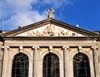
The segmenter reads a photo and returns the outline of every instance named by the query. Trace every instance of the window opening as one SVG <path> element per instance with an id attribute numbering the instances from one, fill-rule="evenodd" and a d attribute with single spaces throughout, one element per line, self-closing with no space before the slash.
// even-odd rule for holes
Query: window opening
<path id="1" fill-rule="evenodd" d="M 13 61 L 12 70 L 12 77 L 28 77 L 28 73 L 29 65 L 29 60 L 27 56 L 24 54 L 20 53 L 16 55 L 15 56 Z"/>
<path id="2" fill-rule="evenodd" d="M 90 76 L 90 72 L 89 59 L 88 58 L 85 54 L 79 53 L 78 54 L 74 56 L 73 61 L 74 73 L 74 77 L 92 77 Z"/>
<path id="3" fill-rule="evenodd" d="M 58 56 L 52 53 L 50 53 L 46 55 L 43 60 L 43 77 L 60 77 L 59 70 L 59 60 Z"/>

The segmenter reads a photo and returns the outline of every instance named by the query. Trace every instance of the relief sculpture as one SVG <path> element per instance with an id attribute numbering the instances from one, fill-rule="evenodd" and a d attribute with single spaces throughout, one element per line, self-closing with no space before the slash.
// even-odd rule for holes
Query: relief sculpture
<path id="1" fill-rule="evenodd" d="M 70 30 L 65 31 L 64 29 L 59 28 L 55 28 L 55 25 L 50 25 L 46 27 L 42 32 L 34 30 L 30 31 L 32 32 L 27 32 L 27 36 L 78 36 L 78 34 L 73 32 L 68 31 Z"/>

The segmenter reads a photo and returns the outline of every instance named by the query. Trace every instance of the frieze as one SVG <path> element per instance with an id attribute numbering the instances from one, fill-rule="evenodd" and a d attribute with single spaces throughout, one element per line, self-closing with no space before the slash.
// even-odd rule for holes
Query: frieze
<path id="1" fill-rule="evenodd" d="M 77 35 L 79 34 L 75 33 L 70 34 L 70 31 L 64 31 L 63 29 L 59 28 L 55 29 L 55 26 L 53 25 L 49 25 L 51 26 L 48 26 L 44 29 L 42 33 L 41 33 L 38 31 L 34 30 L 30 32 L 27 32 L 27 36 L 79 36 Z"/>
<path id="2" fill-rule="evenodd" d="M 25 33 L 17 35 L 18 36 L 84 36 L 82 35 L 77 33 L 63 28 L 57 26 L 52 24 L 48 24 L 50 25 L 47 25 L 43 27 L 29 31 Z"/>

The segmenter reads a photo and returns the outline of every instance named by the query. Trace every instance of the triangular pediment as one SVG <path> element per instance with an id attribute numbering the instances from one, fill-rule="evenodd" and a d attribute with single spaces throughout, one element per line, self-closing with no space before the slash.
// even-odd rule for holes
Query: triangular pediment
<path id="1" fill-rule="evenodd" d="M 64 28 L 58 26 L 53 24 L 47 24 L 47 25 L 34 29 L 30 30 L 20 34 L 16 35 L 17 36 L 85 36 L 83 35 L 78 33 Z"/>
<path id="2" fill-rule="evenodd" d="M 21 37 L 19 36 L 25 37 L 23 36 L 28 37 L 37 36 L 35 37 L 39 36 L 37 37 L 42 36 L 51 36 L 49 37 L 54 36 L 66 36 L 66 37 L 68 36 L 85 37 L 83 36 L 88 37 L 92 37 L 90 36 L 95 37 L 96 36 L 97 37 L 100 35 L 94 32 L 89 31 L 75 26 L 69 24 L 58 20 L 52 18 L 48 18 L 48 19 L 43 20 L 29 25 L 16 29 L 8 32 L 1 35 L 3 37 L 18 37 L 16 36 Z"/>

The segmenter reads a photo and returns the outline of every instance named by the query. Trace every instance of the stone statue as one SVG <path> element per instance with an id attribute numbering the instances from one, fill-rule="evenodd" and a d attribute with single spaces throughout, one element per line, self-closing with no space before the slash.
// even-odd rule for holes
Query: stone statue
<path id="1" fill-rule="evenodd" d="M 54 9 L 53 11 L 50 7 L 49 11 L 47 8 L 48 16 L 48 18 L 54 18 Z"/>

